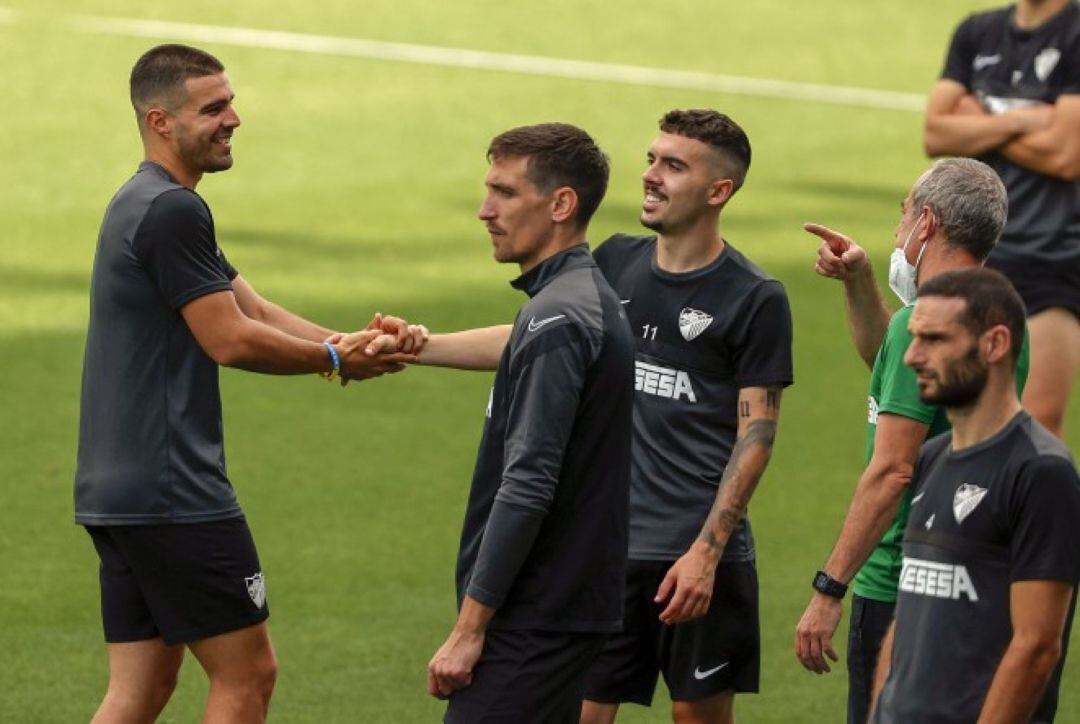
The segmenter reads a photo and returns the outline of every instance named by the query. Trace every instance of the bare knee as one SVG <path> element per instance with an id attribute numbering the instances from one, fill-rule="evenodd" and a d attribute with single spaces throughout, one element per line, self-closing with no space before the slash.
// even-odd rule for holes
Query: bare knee
<path id="1" fill-rule="evenodd" d="M 585 700 L 583 703 L 579 724 L 612 724 L 615 720 L 619 705 Z"/>
<path id="2" fill-rule="evenodd" d="M 178 683 L 177 672 L 162 672 L 160 675 L 140 681 L 137 685 L 131 682 L 110 680 L 106 694 L 93 720 L 94 724 L 108 724 L 112 722 L 154 722 L 168 702 Z"/>
<path id="3" fill-rule="evenodd" d="M 733 724 L 734 720 L 733 708 L 734 698 L 733 692 L 724 692 L 724 693 L 705 699 L 693 701 L 674 701 L 672 707 L 672 719 L 675 724 Z"/>
<path id="4" fill-rule="evenodd" d="M 272 650 L 268 650 L 247 663 L 242 669 L 224 670 L 218 671 L 210 675 L 211 685 L 230 694 L 232 698 L 241 699 L 247 702 L 260 704 L 264 707 L 268 705 L 276 683 L 278 674 L 278 663 Z"/>

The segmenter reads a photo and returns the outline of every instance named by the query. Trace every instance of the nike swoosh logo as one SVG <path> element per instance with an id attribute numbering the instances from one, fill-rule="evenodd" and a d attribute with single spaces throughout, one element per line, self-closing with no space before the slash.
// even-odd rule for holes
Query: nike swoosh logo
<path id="1" fill-rule="evenodd" d="M 622 299 L 624 300 L 620 300 L 621 304 L 625 305 L 630 303 L 631 301 L 631 299 Z"/>
<path id="2" fill-rule="evenodd" d="M 925 494 L 925 490 L 912 498 L 911 503 L 913 505 L 917 503 Z"/>
<path id="3" fill-rule="evenodd" d="M 694 675 L 695 679 L 700 680 L 705 679 L 726 667 L 731 662 L 724 662 L 718 666 L 703 672 L 699 667 L 695 668 Z"/>
<path id="4" fill-rule="evenodd" d="M 528 327 L 528 332 L 536 332 L 544 326 L 552 322 L 565 317 L 565 314 L 561 314 L 552 317 L 546 318 L 537 322 L 534 317 L 529 320 Z"/>
<path id="5" fill-rule="evenodd" d="M 973 63 L 973 66 L 976 71 L 980 70 L 985 67 L 996 64 L 1001 60 L 1001 54 L 996 54 L 994 55 L 986 56 L 980 55 L 976 56 Z"/>

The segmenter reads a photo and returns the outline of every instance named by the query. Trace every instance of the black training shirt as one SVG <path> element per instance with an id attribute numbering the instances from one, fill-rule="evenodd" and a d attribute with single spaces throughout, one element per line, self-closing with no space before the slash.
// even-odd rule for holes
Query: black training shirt
<path id="1" fill-rule="evenodd" d="M 633 390 L 633 345 L 624 313 L 584 244 L 551 256 L 512 283 L 531 297 L 519 312 L 495 376 L 467 508 L 457 566 L 458 600 L 467 595 L 497 610 L 491 628 L 594 632 L 615 631 L 621 627 L 627 551 L 627 512 Z"/>
<path id="2" fill-rule="evenodd" d="M 959 82 L 976 95 L 989 112 L 998 113 L 1035 102 L 1054 103 L 1061 95 L 1080 94 L 1080 4 L 1071 1 L 1065 8 L 1037 28 L 1023 31 L 1013 23 L 1014 5 L 969 16 L 955 30 L 941 76 Z M 1006 261 L 1023 259 L 1029 263 L 1044 267 L 1063 262 L 1080 263 L 1080 181 L 1068 181 L 1041 174 L 1014 164 L 994 151 L 980 158 L 996 170 L 1007 189 L 1009 203 L 1007 223 L 1000 241 L 991 252 L 991 258 Z"/>
<path id="3" fill-rule="evenodd" d="M 728 243 L 715 261 L 700 270 L 678 274 L 663 271 L 656 264 L 656 238 L 618 234 L 605 241 L 593 254 L 598 264 L 617 293 L 630 320 L 636 344 L 635 368 L 634 437 L 631 472 L 630 559 L 672 561 L 684 554 L 697 537 L 716 498 L 718 485 L 737 438 L 737 403 L 740 388 L 790 385 L 793 381 L 791 315 L 784 288 Z M 748 518 L 744 517 L 727 543 L 723 556 L 724 561 L 746 561 L 755 559 L 754 544 Z"/>
<path id="4" fill-rule="evenodd" d="M 1012 636 L 1010 613 L 1010 584 L 1020 580 L 1055 580 L 1075 585 L 1080 573 L 1080 478 L 1065 446 L 1023 411 L 998 433 L 983 443 L 955 452 L 951 448 L 952 432 L 942 434 L 924 445 L 912 481 L 912 500 L 905 536 L 890 671 L 877 708 L 876 724 L 918 722 L 969 723 L 977 720 L 995 673 Z"/>
<path id="5" fill-rule="evenodd" d="M 217 365 L 198 345 L 179 311 L 185 304 L 207 293 L 229 290 L 236 273 L 217 246 L 211 213 L 199 195 L 177 183 L 161 166 L 146 161 L 110 202 L 100 232 L 91 280 L 90 313 L 83 372 L 78 459 L 75 480 L 75 518 L 87 526 L 211 521 L 240 515 L 240 508 L 226 474 Z"/>

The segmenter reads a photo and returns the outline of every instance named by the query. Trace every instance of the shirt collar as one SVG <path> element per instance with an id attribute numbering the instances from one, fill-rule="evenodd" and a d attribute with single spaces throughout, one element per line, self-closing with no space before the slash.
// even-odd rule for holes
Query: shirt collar
<path id="1" fill-rule="evenodd" d="M 510 282 L 511 286 L 533 297 L 558 276 L 568 270 L 595 265 L 587 243 L 582 243 L 559 252 L 543 260 L 527 272 Z"/>

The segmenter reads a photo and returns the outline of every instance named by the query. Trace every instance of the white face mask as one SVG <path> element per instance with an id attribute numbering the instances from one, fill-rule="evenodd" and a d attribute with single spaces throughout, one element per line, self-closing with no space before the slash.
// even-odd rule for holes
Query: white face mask
<path id="1" fill-rule="evenodd" d="M 917 296 L 917 269 L 928 242 L 923 243 L 914 265 L 907 261 L 906 249 L 918 227 L 918 219 L 904 242 L 903 247 L 894 249 L 890 258 L 889 279 L 889 286 L 905 306 L 913 304 Z"/>

